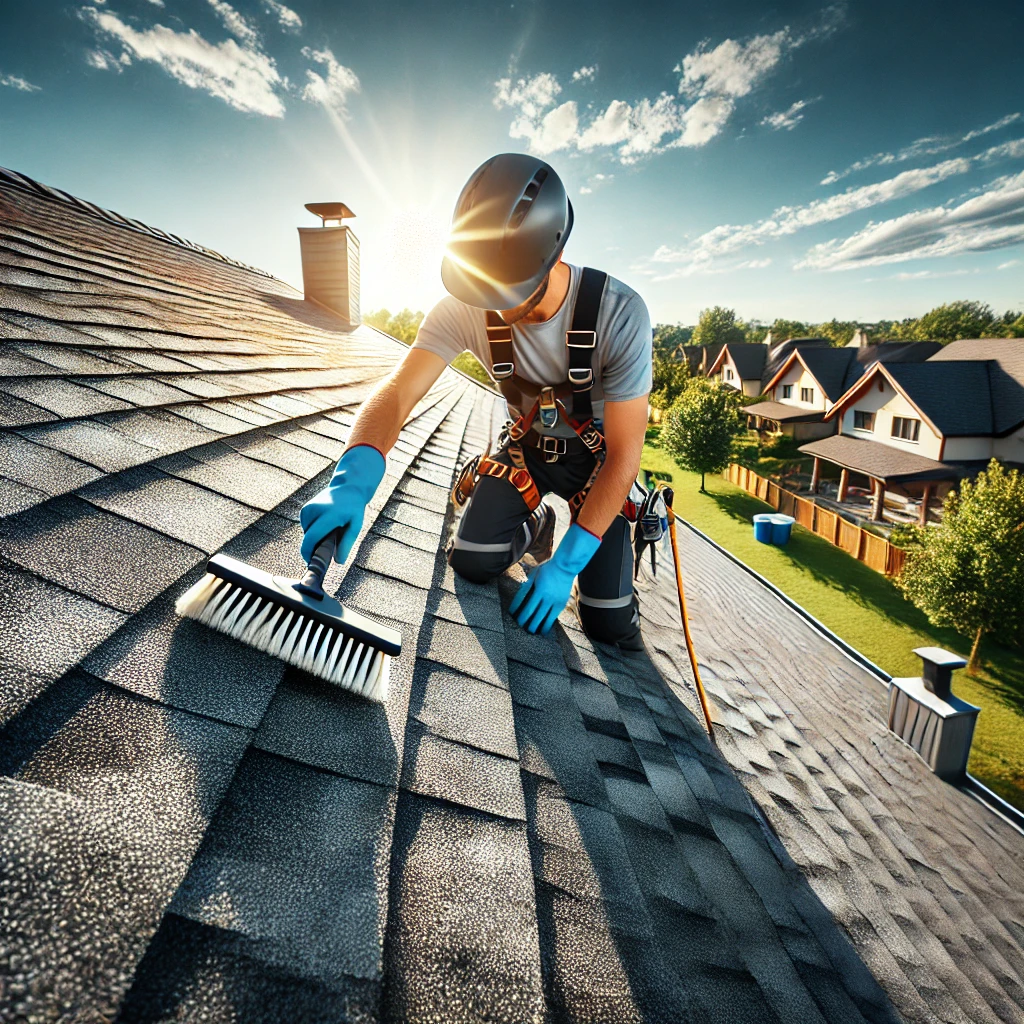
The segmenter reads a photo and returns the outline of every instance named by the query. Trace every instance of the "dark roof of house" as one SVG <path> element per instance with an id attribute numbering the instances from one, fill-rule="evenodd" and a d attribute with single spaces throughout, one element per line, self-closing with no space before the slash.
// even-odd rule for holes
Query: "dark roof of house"
<path id="1" fill-rule="evenodd" d="M 814 376 L 828 401 L 834 403 L 876 362 L 922 362 L 942 348 L 938 342 L 888 342 L 856 347 L 835 347 L 826 339 L 792 339 L 772 347 L 770 356 L 762 375 L 762 390 L 766 389 L 769 383 L 783 367 L 790 356 L 798 352 L 809 372 Z"/>
<path id="2" fill-rule="evenodd" d="M 992 398 L 988 363 L 981 361 L 946 361 L 935 362 L 886 364 L 886 370 L 907 396 L 939 431 L 943 436 L 978 436 L 991 435 L 994 431 Z"/>
<path id="3" fill-rule="evenodd" d="M 764 417 L 780 422 L 813 421 L 822 419 L 824 415 L 824 410 L 809 410 L 799 406 L 771 401 L 763 401 L 743 407 L 742 412 L 751 415 Z"/>
<path id="4" fill-rule="evenodd" d="M 1007 434 L 1024 424 L 1024 339 L 969 339 L 952 342 L 940 348 L 930 359 L 931 363 L 972 361 L 979 360 L 989 362 L 989 381 L 994 421 L 993 425 L 995 434 Z"/>
<path id="5" fill-rule="evenodd" d="M 958 479 L 961 475 L 954 466 L 877 441 L 838 434 L 802 445 L 799 450 L 809 455 L 817 456 L 856 472 L 882 480 L 891 481 L 945 480 Z"/>
<path id="6" fill-rule="evenodd" d="M 681 539 L 696 647 L 717 715 L 718 748 L 711 746 L 698 719 L 670 570 L 639 584 L 649 654 L 631 658 L 587 641 L 568 611 L 549 637 L 526 635 L 506 613 L 522 569 L 484 586 L 454 578 L 443 555 L 452 516 L 447 493 L 459 461 L 483 448 L 504 417 L 494 393 L 448 370 L 406 422 L 349 564 L 332 568 L 329 584 L 346 604 L 399 629 L 405 639 L 386 706 L 369 703 L 173 614 L 174 603 L 217 549 L 286 576 L 298 572 L 299 507 L 327 481 L 359 403 L 405 349 L 367 327 L 354 330 L 283 283 L 24 187 L 0 183 L 0 409 L 0 821 L 0 1008 L 10 1020 L 227 1021 L 722 1021 L 751 1022 L 1014 1021 L 1024 998 L 1024 837 L 962 790 L 942 783 L 885 726 L 885 690 L 873 676 L 703 538 L 683 528 Z"/>
<path id="7" fill-rule="evenodd" d="M 768 348 L 768 353 L 761 376 L 762 392 L 767 384 L 777 373 L 796 349 L 831 347 L 831 343 L 828 339 L 816 338 L 792 338 L 772 343 Z"/>
<path id="8" fill-rule="evenodd" d="M 760 379 L 769 351 L 769 346 L 758 343 L 728 343 L 723 346 L 735 365 L 741 380 Z"/>

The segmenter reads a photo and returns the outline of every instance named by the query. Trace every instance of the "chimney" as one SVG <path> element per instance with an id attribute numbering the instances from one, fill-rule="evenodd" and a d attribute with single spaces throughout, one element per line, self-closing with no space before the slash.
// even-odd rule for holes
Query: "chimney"
<path id="1" fill-rule="evenodd" d="M 852 347 L 861 348 L 869 345 L 870 343 L 867 333 L 863 328 L 858 328 L 848 343 L 846 347 Z"/>
<path id="2" fill-rule="evenodd" d="M 888 727 L 913 748 L 937 775 L 950 781 L 957 781 L 964 777 L 979 708 L 960 699 L 950 692 L 952 671 L 968 664 L 965 659 L 937 647 L 922 647 L 914 651 L 922 660 L 922 678 L 893 678 L 890 683 Z"/>
<path id="3" fill-rule="evenodd" d="M 356 216 L 345 204 L 338 202 L 305 204 L 308 211 L 321 218 L 322 227 L 299 227 L 304 290 L 305 298 L 336 312 L 352 327 L 361 323 L 360 303 L 359 242 L 351 228 L 343 225 L 342 220 Z"/>

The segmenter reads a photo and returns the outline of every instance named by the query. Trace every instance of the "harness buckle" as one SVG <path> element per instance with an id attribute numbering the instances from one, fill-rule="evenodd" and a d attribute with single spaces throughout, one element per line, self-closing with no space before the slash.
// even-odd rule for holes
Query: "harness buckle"
<path id="1" fill-rule="evenodd" d="M 491 370 L 493 378 L 497 381 L 508 379 L 515 373 L 515 367 L 513 362 L 501 362 L 492 364 Z"/>
<path id="2" fill-rule="evenodd" d="M 596 331 L 592 330 L 568 330 L 566 333 L 566 343 L 568 348 L 593 349 L 596 345 Z"/>
<path id="3" fill-rule="evenodd" d="M 566 454 L 567 448 L 567 443 L 566 438 L 561 437 L 543 436 L 540 439 L 540 450 L 545 456 L 547 461 L 554 461 L 558 456 Z"/>
<path id="4" fill-rule="evenodd" d="M 558 410 L 553 387 L 546 387 L 541 390 L 538 401 L 539 409 L 539 416 L 543 427 L 552 428 L 558 423 Z"/>
<path id="5" fill-rule="evenodd" d="M 568 378 L 573 387 L 573 391 L 581 391 L 590 390 L 593 386 L 593 372 L 591 368 L 570 368 L 568 371 Z"/>

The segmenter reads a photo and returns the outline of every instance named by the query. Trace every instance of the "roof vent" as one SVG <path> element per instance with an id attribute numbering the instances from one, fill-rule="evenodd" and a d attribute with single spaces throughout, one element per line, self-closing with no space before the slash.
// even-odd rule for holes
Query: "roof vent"
<path id="1" fill-rule="evenodd" d="M 352 218 L 356 215 L 343 203 L 339 202 L 307 203 L 305 209 L 321 219 L 321 227 L 299 227 L 304 290 L 305 298 L 338 313 L 351 327 L 360 324 L 360 303 L 359 242 L 351 228 L 342 224 L 343 220 Z"/>
<path id="2" fill-rule="evenodd" d="M 913 748 L 937 775 L 952 782 L 964 777 L 979 708 L 956 697 L 951 690 L 952 671 L 967 665 L 966 659 L 937 647 L 922 647 L 914 651 L 923 661 L 923 675 L 919 678 L 895 678 L 890 681 L 888 727 Z"/>

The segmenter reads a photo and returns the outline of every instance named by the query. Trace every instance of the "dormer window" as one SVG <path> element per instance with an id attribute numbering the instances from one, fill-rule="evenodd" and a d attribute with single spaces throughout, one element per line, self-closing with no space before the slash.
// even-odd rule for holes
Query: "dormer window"
<path id="1" fill-rule="evenodd" d="M 725 378 L 728 382 L 734 380 L 734 373 L 732 369 L 726 366 L 725 371 Z"/>
<path id="2" fill-rule="evenodd" d="M 893 417 L 891 437 L 893 437 L 913 442 L 919 441 L 920 420 L 915 418 Z"/>

